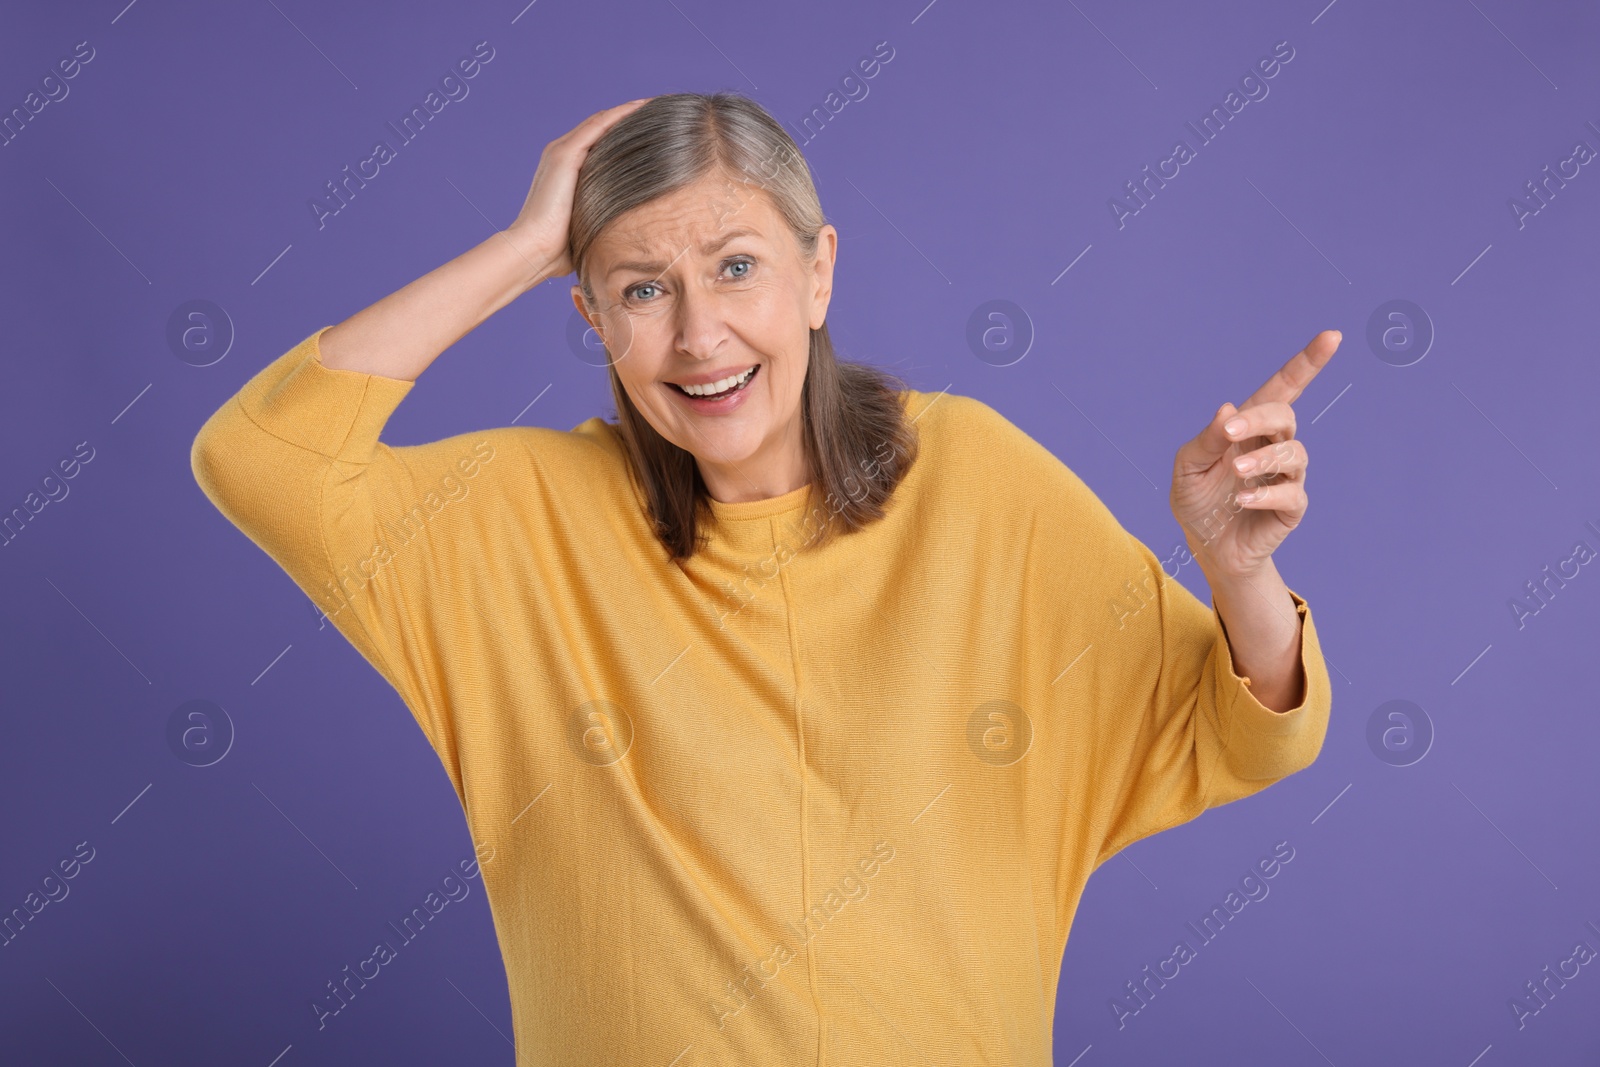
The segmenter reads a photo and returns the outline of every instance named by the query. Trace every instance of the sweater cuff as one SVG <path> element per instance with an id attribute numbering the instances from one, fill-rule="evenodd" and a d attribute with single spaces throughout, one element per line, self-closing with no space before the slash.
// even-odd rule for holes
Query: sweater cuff
<path id="1" fill-rule="evenodd" d="M 355 463 L 370 462 L 384 424 L 416 383 L 353 370 L 329 368 L 322 364 L 319 341 L 331 325 L 320 328 L 276 360 L 269 372 L 257 376 L 240 391 L 239 400 L 254 421 L 274 436 L 332 459 Z"/>
<path id="2" fill-rule="evenodd" d="M 1308 603 L 1291 589 L 1290 592 L 1300 623 L 1299 657 L 1303 680 L 1303 694 L 1300 703 L 1286 711 L 1277 711 L 1262 704 L 1251 691 L 1249 679 L 1237 673 L 1224 624 L 1212 598 L 1213 627 L 1220 663 L 1216 676 L 1216 706 L 1226 718 L 1258 733 L 1284 735 L 1298 732 L 1308 720 L 1310 708 L 1327 699 L 1325 668 Z"/>

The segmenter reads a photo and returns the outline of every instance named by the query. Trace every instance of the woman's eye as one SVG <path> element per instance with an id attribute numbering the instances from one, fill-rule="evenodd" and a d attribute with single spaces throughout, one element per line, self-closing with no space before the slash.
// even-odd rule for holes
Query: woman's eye
<path id="1" fill-rule="evenodd" d="M 633 304 L 648 302 L 651 298 L 642 294 L 646 291 L 656 290 L 660 287 L 653 283 L 641 283 L 623 290 L 623 297 L 628 303 Z M 724 269 L 746 268 L 732 275 L 735 280 L 742 280 L 749 277 L 754 268 L 755 263 L 747 258 L 728 262 Z"/>

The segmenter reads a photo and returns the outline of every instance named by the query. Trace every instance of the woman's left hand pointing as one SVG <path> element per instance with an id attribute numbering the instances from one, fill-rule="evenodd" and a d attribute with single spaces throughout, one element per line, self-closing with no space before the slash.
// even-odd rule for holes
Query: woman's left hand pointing
<path id="1" fill-rule="evenodd" d="M 1338 330 L 1321 331 L 1238 408 L 1225 402 L 1205 429 L 1177 450 L 1170 504 L 1197 560 L 1210 578 L 1249 579 L 1267 564 L 1276 548 L 1300 522 L 1309 504 L 1304 485 L 1308 457 L 1304 444 L 1294 438 L 1296 423 L 1292 403 L 1333 355 L 1343 337 Z"/>

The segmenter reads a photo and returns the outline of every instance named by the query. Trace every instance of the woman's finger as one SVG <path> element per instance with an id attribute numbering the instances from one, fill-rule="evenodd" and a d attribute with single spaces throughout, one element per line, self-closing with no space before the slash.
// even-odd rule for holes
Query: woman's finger
<path id="1" fill-rule="evenodd" d="M 1303 443 L 1297 440 L 1287 440 L 1273 443 L 1237 457 L 1234 462 L 1235 471 L 1242 476 L 1265 476 L 1275 474 L 1298 476 L 1302 474 L 1308 465 L 1308 454 Z"/>
<path id="2" fill-rule="evenodd" d="M 1303 513 L 1308 503 L 1308 497 L 1302 483 L 1298 481 L 1284 481 L 1272 484 L 1248 487 L 1237 493 L 1235 499 L 1243 507 L 1253 509 L 1282 511 L 1290 514 Z"/>
<path id="3" fill-rule="evenodd" d="M 1181 445 L 1175 457 L 1175 475 L 1187 475 L 1208 470 L 1225 454 L 1233 443 L 1222 429 L 1224 422 L 1232 417 L 1236 410 L 1231 403 L 1224 403 L 1218 409 L 1208 424 L 1193 438 Z"/>
<path id="4" fill-rule="evenodd" d="M 1342 340 L 1342 332 L 1335 330 L 1325 330 L 1318 333 L 1305 348 L 1294 356 L 1254 393 L 1245 402 L 1245 407 L 1270 401 L 1292 402 L 1298 398 L 1309 383 L 1331 358 Z"/>
<path id="5" fill-rule="evenodd" d="M 1266 401 L 1239 410 L 1225 421 L 1223 429 L 1229 441 L 1237 443 L 1260 435 L 1279 442 L 1292 439 L 1296 429 L 1296 420 L 1292 406 L 1284 401 Z"/>
<path id="6" fill-rule="evenodd" d="M 638 100 L 630 101 L 594 113 L 550 144 L 565 150 L 580 148 L 586 149 L 596 141 L 613 125 L 627 114 L 652 98 L 643 98 Z"/>

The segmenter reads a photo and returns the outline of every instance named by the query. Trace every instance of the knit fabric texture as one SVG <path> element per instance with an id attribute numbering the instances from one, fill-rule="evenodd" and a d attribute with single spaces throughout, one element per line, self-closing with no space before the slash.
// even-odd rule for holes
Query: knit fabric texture
<path id="1" fill-rule="evenodd" d="M 921 452 L 879 521 L 818 546 L 814 534 L 835 510 L 804 487 L 772 499 L 714 504 L 709 544 L 677 564 L 653 534 L 615 428 L 597 416 L 570 429 L 499 427 L 396 448 L 380 432 L 415 383 L 321 364 L 321 328 L 262 369 L 204 423 L 192 445 L 193 476 L 214 505 L 283 569 L 394 689 L 434 749 L 459 798 L 475 845 L 506 972 L 518 1062 L 587 1065 L 1050 1064 L 1056 989 L 1070 926 L 1089 874 L 1126 845 L 1259 791 L 1316 760 L 1328 726 L 1332 692 L 1310 609 L 1297 593 L 1304 699 L 1285 713 L 1264 707 L 1235 670 L 1223 624 L 1048 450 L 977 398 L 909 390 L 902 394 Z"/>

